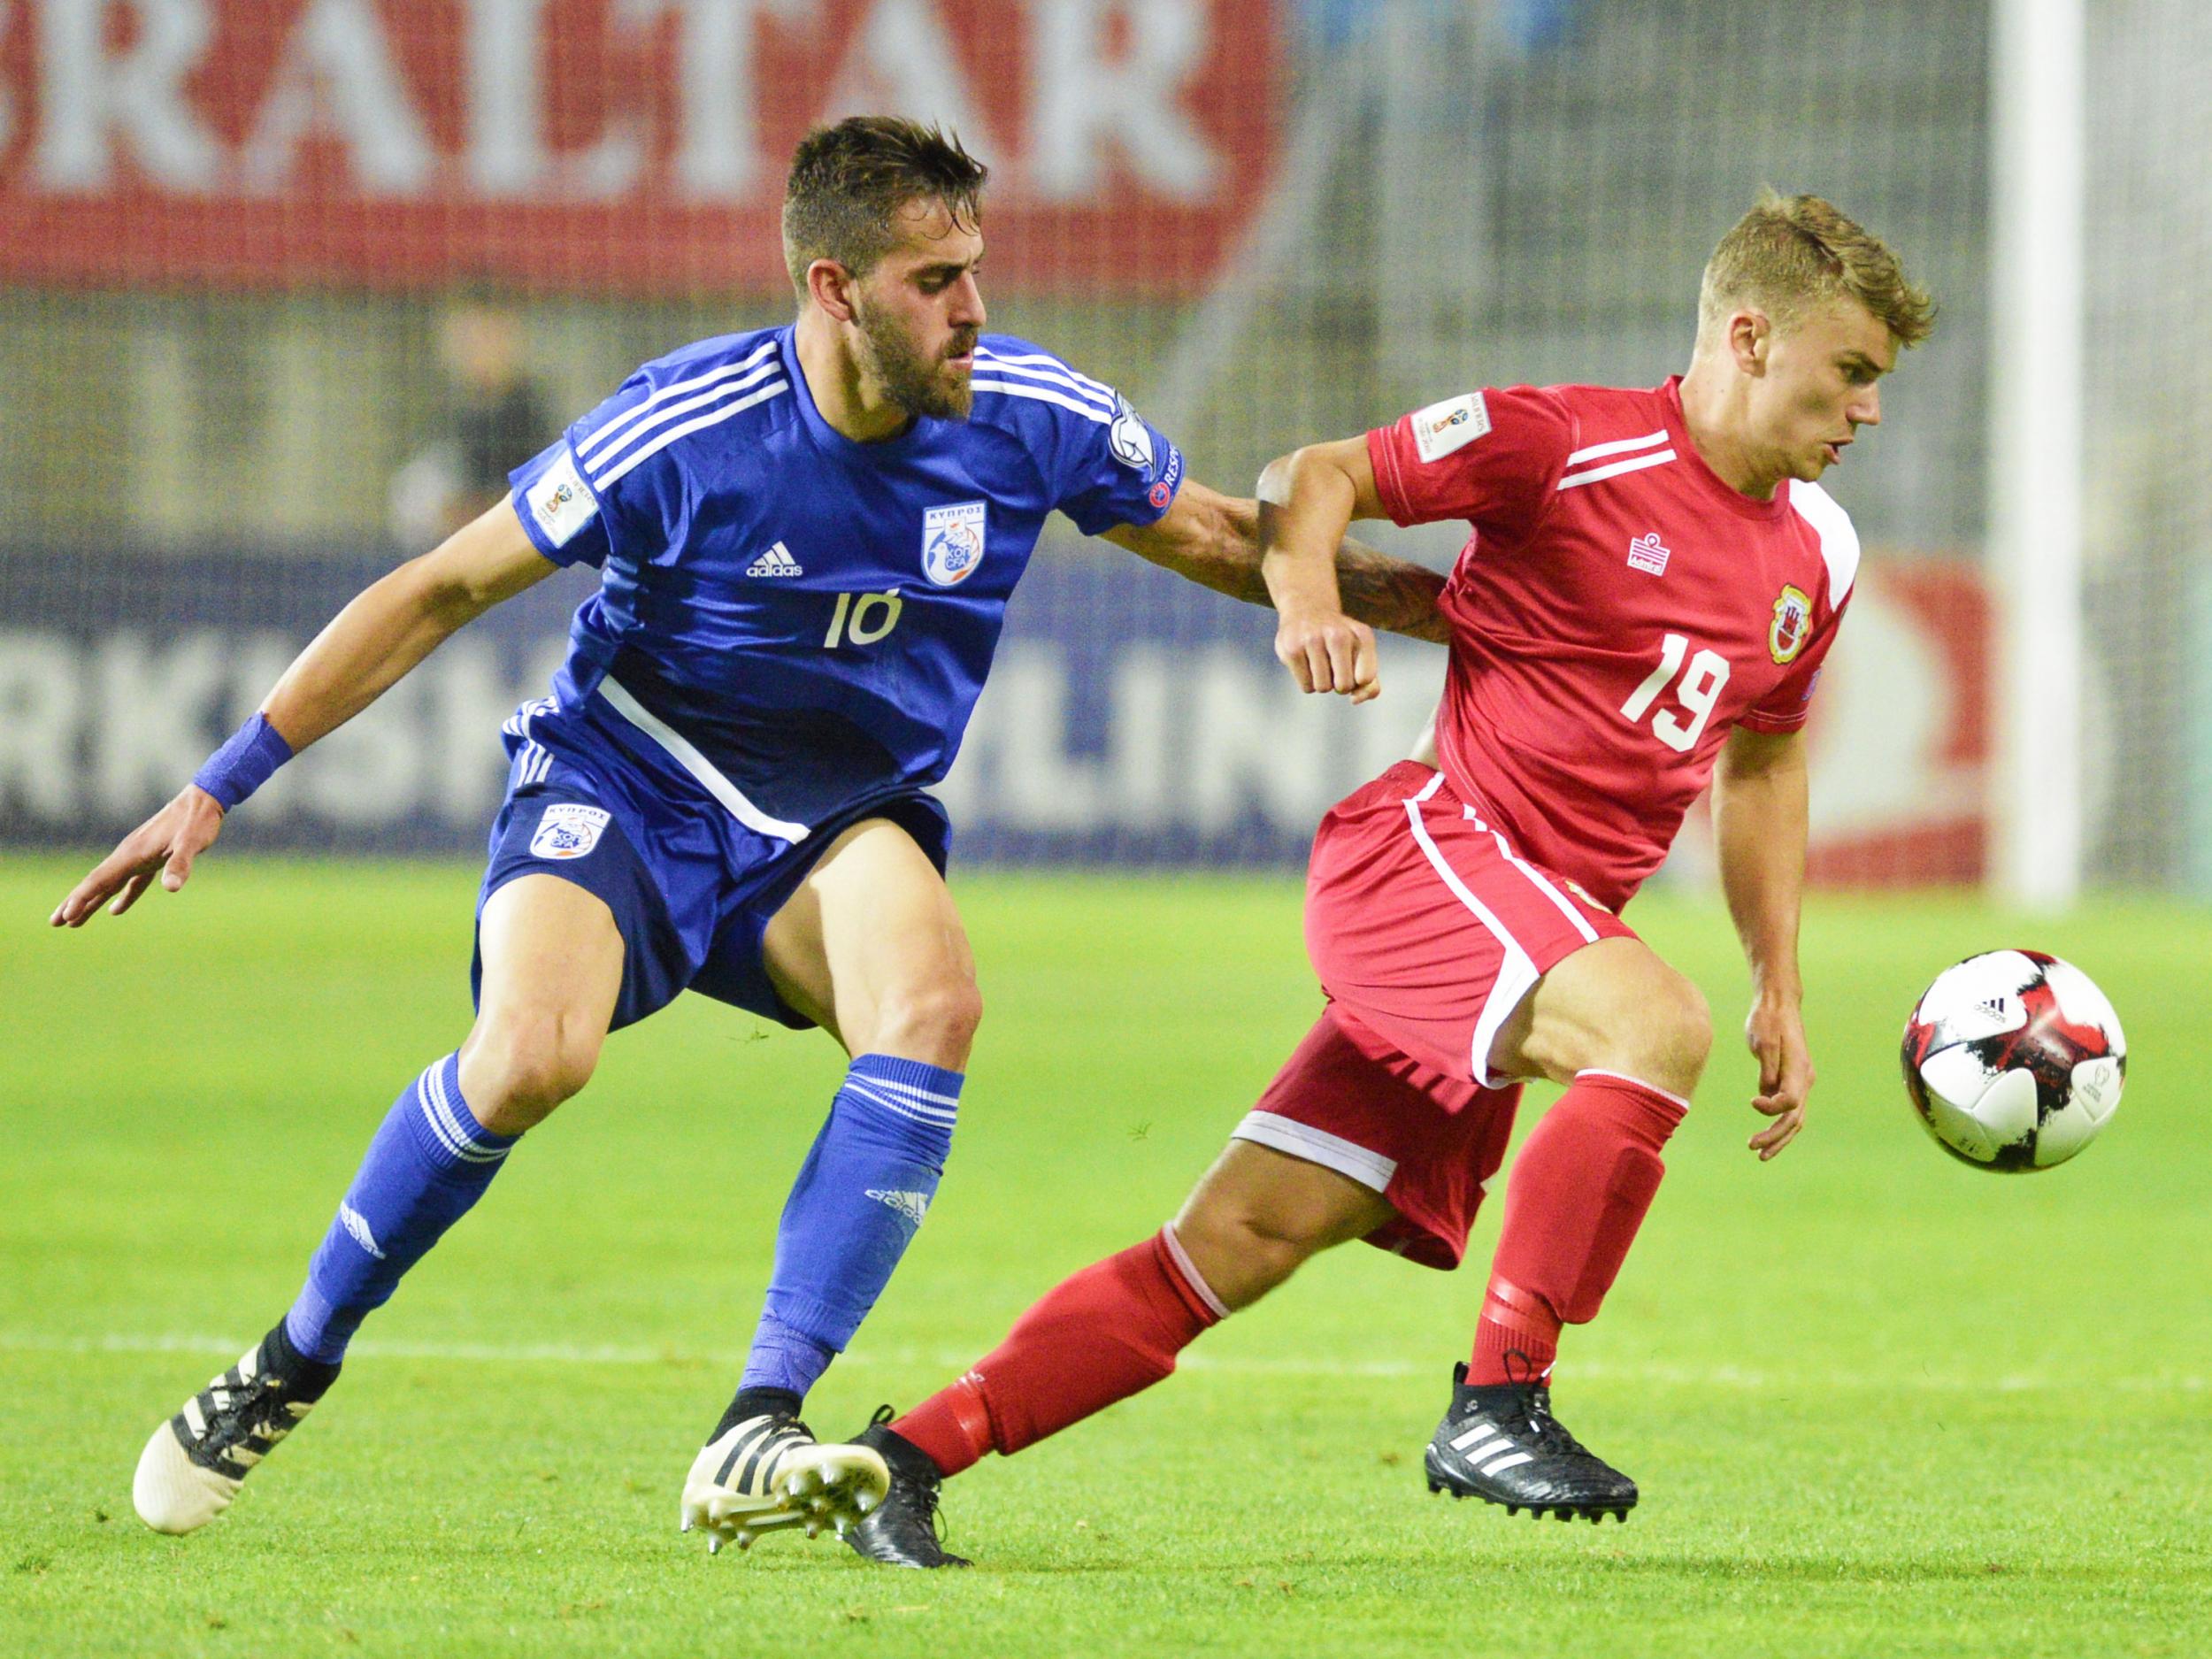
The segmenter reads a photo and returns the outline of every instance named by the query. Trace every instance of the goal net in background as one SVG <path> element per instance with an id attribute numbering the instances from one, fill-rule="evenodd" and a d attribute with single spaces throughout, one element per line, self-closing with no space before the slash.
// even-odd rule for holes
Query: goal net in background
<path id="1" fill-rule="evenodd" d="M 350 592 L 497 495 L 497 480 L 648 358 L 687 340 L 788 316 L 774 224 L 785 158 L 810 124 L 866 108 L 944 119 L 993 163 L 986 288 L 995 326 L 1033 339 L 1125 392 L 1186 448 L 1194 476 L 1240 493 L 1269 457 L 1486 381 L 1655 381 L 1685 365 L 1702 257 L 1763 184 L 1824 194 L 1893 242 L 1944 303 L 1938 333 L 1884 389 L 1886 426 L 1832 480 L 1870 551 L 1816 726 L 1816 870 L 1833 880 L 1979 880 L 1988 869 L 1999 725 L 2032 726 L 1993 669 L 2016 598 L 1982 549 L 2008 460 L 1989 444 L 1992 354 L 2033 362 L 2045 342 L 1991 339 L 1990 0 L 1500 0 L 1491 5 L 1297 0 L 12 0 L 0 16 L 0 841 L 83 846 L 106 840 L 165 797 Z M 2212 396 L 2212 330 L 2193 275 L 2212 266 L 2212 26 L 2194 0 L 2091 0 L 2083 654 L 2048 671 L 2083 693 L 2080 783 L 2049 810 L 2083 812 L 2085 875 L 2095 882 L 2212 886 L 2212 517 L 2185 451 Z M 964 859 L 1294 865 L 1326 804 L 1404 749 L 1441 681 L 1433 649 L 1391 648 L 1379 704 L 1300 698 L 1271 661 L 1269 621 L 1058 529 L 1039 548 L 949 796 Z M 281 773 L 231 833 L 319 851 L 474 849 L 499 791 L 499 719 L 545 682 L 577 585 L 565 577 L 478 624 L 369 714 Z M 1458 537 L 1376 528 L 1375 541 L 1441 565 Z M 1709 842 L 1694 829 L 1672 874 L 1709 874 Z"/>

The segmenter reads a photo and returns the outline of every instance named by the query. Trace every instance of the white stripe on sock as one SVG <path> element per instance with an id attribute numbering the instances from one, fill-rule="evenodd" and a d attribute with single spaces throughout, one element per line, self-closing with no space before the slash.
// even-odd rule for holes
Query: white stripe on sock
<path id="1" fill-rule="evenodd" d="M 932 1107 L 918 1106 L 879 1092 L 871 1087 L 869 1081 L 848 1077 L 841 1092 L 850 1094 L 882 1110 L 929 1125 L 949 1128 L 956 1123 L 956 1113 Z"/>
<path id="2" fill-rule="evenodd" d="M 956 1094 L 946 1094 L 925 1089 L 918 1086 L 890 1079 L 873 1073 L 859 1074 L 865 1082 L 876 1087 L 895 1091 L 919 1102 L 938 1104 L 949 1108 L 957 1106 L 959 1097 Z"/>
<path id="3" fill-rule="evenodd" d="M 474 1163 L 495 1163 L 504 1158 L 510 1148 L 488 1146 L 477 1141 L 462 1125 L 461 1115 L 451 1103 L 442 1076 L 446 1061 L 441 1060 L 426 1072 L 426 1113 L 449 1148 L 457 1158 Z"/>

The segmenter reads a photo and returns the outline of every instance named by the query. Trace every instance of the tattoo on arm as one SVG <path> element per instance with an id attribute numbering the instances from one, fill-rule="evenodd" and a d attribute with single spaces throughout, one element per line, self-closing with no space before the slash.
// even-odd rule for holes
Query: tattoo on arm
<path id="1" fill-rule="evenodd" d="M 1370 626 L 1435 642 L 1444 642 L 1448 637 L 1447 622 L 1436 606 L 1446 580 L 1443 575 L 1425 566 L 1395 558 L 1348 539 L 1340 547 L 1336 564 L 1339 588 L 1346 613 Z"/>
<path id="2" fill-rule="evenodd" d="M 1391 557 L 1348 537 L 1340 544 L 1336 570 L 1344 613 L 1375 628 L 1438 643 L 1448 640 L 1448 627 L 1435 603 L 1446 582 L 1443 575 L 1422 565 Z M 1244 602 L 1270 607 L 1272 602 L 1258 567 L 1256 511 L 1251 503 L 1235 503 L 1242 513 L 1232 512 L 1237 554 L 1233 565 L 1234 584 L 1220 589 Z"/>
<path id="3" fill-rule="evenodd" d="M 1251 502 L 1223 497 L 1211 521 L 1164 541 L 1156 532 L 1142 535 L 1110 533 L 1115 540 L 1152 562 L 1231 597 L 1266 608 L 1273 603 L 1259 568 L 1256 505 Z M 1438 643 L 1448 639 L 1447 625 L 1435 606 L 1446 578 L 1427 567 L 1388 556 L 1348 537 L 1340 546 L 1336 570 L 1345 613 L 1378 629 Z"/>

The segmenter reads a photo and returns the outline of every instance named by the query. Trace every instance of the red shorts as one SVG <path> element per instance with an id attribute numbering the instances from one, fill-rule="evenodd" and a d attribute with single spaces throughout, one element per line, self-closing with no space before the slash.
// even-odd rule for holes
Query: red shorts
<path id="1" fill-rule="evenodd" d="M 1337 804 L 1322 821 L 1310 861 L 1305 914 L 1308 949 L 1325 991 L 1360 1025 L 1425 1067 L 1489 1089 L 1502 1085 L 1487 1068 L 1490 1048 L 1499 1031 L 1542 975 L 1576 950 L 1605 937 L 1635 937 L 1623 921 L 1584 896 L 1570 880 L 1519 857 L 1505 837 L 1459 801 L 1440 771 L 1403 761 Z"/>
<path id="2" fill-rule="evenodd" d="M 1233 1135 L 1328 1167 L 1380 1194 L 1400 1214 L 1367 1240 L 1425 1265 L 1448 1270 L 1459 1265 L 1477 1210 L 1508 1148 L 1521 1089 L 1486 1090 L 1419 1064 L 1338 1008 L 1330 1008 L 1315 1025 Z"/>

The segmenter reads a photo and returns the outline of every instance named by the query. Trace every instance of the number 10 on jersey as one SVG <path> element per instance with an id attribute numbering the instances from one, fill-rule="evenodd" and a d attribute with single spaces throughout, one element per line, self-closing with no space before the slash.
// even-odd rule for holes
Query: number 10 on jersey
<path id="1" fill-rule="evenodd" d="M 870 645 L 887 635 L 897 625 L 902 607 L 902 596 L 895 588 L 879 593 L 840 593 L 823 645 L 833 649 L 843 642 L 856 646 Z"/>
<path id="2" fill-rule="evenodd" d="M 1685 635 L 1670 633 L 1664 636 L 1661 660 L 1621 707 L 1621 714 L 1640 726 L 1663 689 L 1680 674 L 1673 698 L 1691 718 L 1686 726 L 1675 708 L 1663 709 L 1651 721 L 1652 729 L 1663 742 L 1678 751 L 1689 751 L 1704 731 L 1730 673 L 1727 659 L 1709 649 L 1700 649 L 1683 671 L 1690 643 Z"/>

